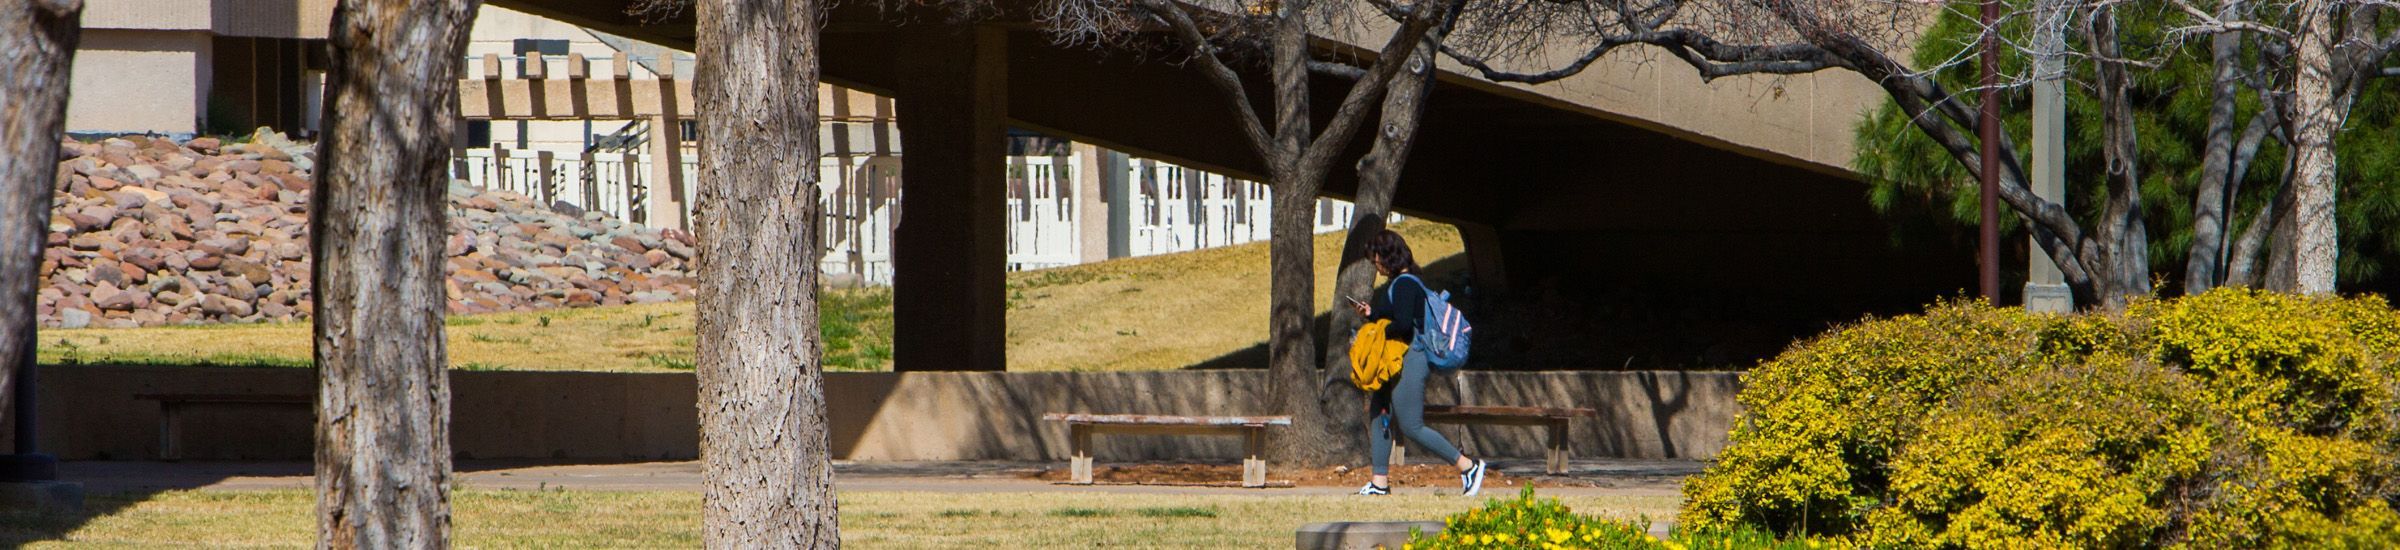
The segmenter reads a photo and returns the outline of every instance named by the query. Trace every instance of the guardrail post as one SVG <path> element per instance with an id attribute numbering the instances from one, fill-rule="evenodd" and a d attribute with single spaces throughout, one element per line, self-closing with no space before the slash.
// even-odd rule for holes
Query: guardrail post
<path id="1" fill-rule="evenodd" d="M 536 151 L 536 157 L 539 186 L 538 190 L 544 207 L 548 207 L 558 202 L 557 195 L 557 182 L 554 163 L 554 154 L 549 151 Z"/>

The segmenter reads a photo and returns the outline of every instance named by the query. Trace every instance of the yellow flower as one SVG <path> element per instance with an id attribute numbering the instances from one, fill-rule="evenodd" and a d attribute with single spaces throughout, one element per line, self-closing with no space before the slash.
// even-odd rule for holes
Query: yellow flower
<path id="1" fill-rule="evenodd" d="M 1478 543 L 1487 545 L 1492 543 L 1494 539 L 1491 534 L 1482 534 L 1477 537 Z"/>
<path id="2" fill-rule="evenodd" d="M 1513 543 L 1513 536 L 1508 533 L 1501 533 L 1497 535 L 1497 540 L 1503 543 Z"/>
<path id="3" fill-rule="evenodd" d="M 1552 542 L 1565 542 L 1573 535 L 1569 532 L 1554 528 L 1546 529 L 1546 533 Z"/>

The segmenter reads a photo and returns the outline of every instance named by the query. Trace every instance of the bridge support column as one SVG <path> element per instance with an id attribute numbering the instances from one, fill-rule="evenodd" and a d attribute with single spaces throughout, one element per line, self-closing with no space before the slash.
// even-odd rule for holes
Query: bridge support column
<path id="1" fill-rule="evenodd" d="M 899 69 L 907 86 L 896 91 L 901 143 L 901 211 L 894 238 L 895 371 L 999 371 L 1005 369 L 1006 165 L 1006 36 L 1000 28 L 985 26 L 967 28 L 927 25 L 899 44 Z"/>
<path id="2" fill-rule="evenodd" d="M 1471 223 L 1459 223 L 1454 226 L 1459 230 L 1465 249 L 1473 282 L 1481 293 L 1505 293 L 1509 287 L 1508 274 L 1505 268 L 1501 233 L 1490 225 Z"/>

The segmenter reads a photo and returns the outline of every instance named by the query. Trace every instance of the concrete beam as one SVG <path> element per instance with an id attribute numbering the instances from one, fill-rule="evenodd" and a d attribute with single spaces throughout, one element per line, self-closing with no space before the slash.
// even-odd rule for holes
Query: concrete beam
<path id="1" fill-rule="evenodd" d="M 896 92 L 902 147 L 902 212 L 894 237 L 895 370 L 903 371 L 1005 371 L 1006 153 L 1007 41 L 1000 28 L 925 25 L 911 30 L 890 46 L 900 52 L 895 69 L 905 76 Z"/>
<path id="2" fill-rule="evenodd" d="M 537 61 L 526 65 L 528 72 L 519 78 L 505 78 L 500 71 L 500 57 L 488 53 L 480 64 L 484 69 L 479 77 L 460 80 L 459 109 L 461 117 L 472 120 L 555 120 L 636 119 L 666 116 L 691 118 L 687 111 L 693 104 L 691 85 L 668 77 L 656 79 L 630 79 L 625 68 L 625 55 L 620 52 L 612 62 L 613 69 L 608 79 L 591 79 L 579 58 L 569 64 L 570 73 L 563 78 L 538 72 L 543 64 Z M 672 70 L 671 58 L 663 62 Z"/>

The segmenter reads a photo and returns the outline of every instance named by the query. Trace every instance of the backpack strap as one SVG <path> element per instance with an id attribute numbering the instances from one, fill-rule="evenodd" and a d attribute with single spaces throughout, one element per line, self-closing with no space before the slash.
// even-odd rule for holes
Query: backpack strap
<path id="1" fill-rule="evenodd" d="M 1404 273 L 1393 278 L 1391 283 L 1387 285 L 1386 289 L 1387 293 L 1387 304 L 1397 301 L 1395 294 L 1397 283 L 1401 278 L 1415 279 L 1414 275 Z M 1421 289 L 1425 288 L 1421 280 L 1417 282 Z"/>
<path id="2" fill-rule="evenodd" d="M 1396 296 L 1391 295 L 1396 290 L 1397 282 L 1402 279 L 1407 279 L 1416 283 L 1420 290 L 1430 297 L 1432 291 L 1422 280 L 1413 274 L 1403 273 L 1393 279 L 1393 284 L 1387 286 L 1387 302 L 1396 300 Z"/>

